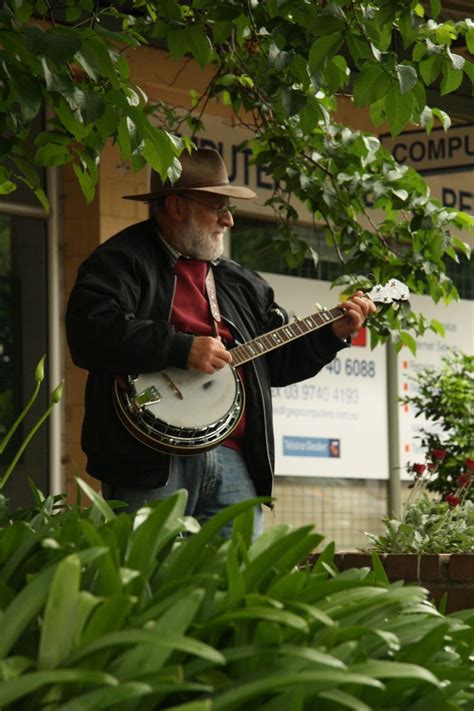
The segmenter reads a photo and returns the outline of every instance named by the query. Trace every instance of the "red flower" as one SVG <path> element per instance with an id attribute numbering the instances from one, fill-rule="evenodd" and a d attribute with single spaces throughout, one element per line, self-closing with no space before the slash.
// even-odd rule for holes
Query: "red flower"
<path id="1" fill-rule="evenodd" d="M 470 485 L 471 483 L 471 475 L 469 474 L 462 473 L 456 479 L 458 486 L 462 487 L 466 487 Z"/>
<path id="2" fill-rule="evenodd" d="M 446 456 L 446 450 L 442 449 L 433 449 L 431 453 L 431 458 L 436 461 L 444 461 L 444 460 Z"/>
<path id="3" fill-rule="evenodd" d="M 445 500 L 447 501 L 449 505 L 453 507 L 458 506 L 461 502 L 461 501 L 460 497 L 459 497 L 454 494 L 450 493 L 445 496 Z"/>
<path id="4" fill-rule="evenodd" d="M 419 463 L 415 463 L 412 468 L 414 473 L 419 476 L 423 475 L 426 469 L 426 465 L 424 464 Z"/>
<path id="5" fill-rule="evenodd" d="M 467 458 L 464 463 L 464 465 L 468 471 L 474 471 L 474 459 L 470 458 Z"/>

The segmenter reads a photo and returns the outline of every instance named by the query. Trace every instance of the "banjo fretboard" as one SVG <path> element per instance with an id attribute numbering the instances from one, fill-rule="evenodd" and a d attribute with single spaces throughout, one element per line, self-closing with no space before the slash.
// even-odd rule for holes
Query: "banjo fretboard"
<path id="1" fill-rule="evenodd" d="M 275 329 L 245 343 L 230 349 L 232 356 L 232 364 L 235 368 L 304 335 L 320 328 L 339 319 L 345 315 L 344 309 L 337 307 L 329 310 L 324 309 L 302 319 L 297 319 L 292 322 Z"/>

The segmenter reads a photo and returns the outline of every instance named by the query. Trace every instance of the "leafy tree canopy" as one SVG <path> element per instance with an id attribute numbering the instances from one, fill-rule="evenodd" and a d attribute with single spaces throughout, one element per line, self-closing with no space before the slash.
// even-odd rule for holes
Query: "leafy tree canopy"
<path id="1" fill-rule="evenodd" d="M 423 179 L 412 169 L 398 164 L 373 135 L 339 125 L 334 119 L 338 94 L 352 94 L 356 107 L 368 107 L 375 129 L 386 123 L 394 137 L 413 122 L 429 131 L 437 121 L 447 130 L 451 120 L 445 112 L 427 104 L 426 87 L 438 81 L 441 95 L 456 91 L 465 77 L 474 84 L 474 65 L 466 56 L 474 53 L 474 23 L 470 18 L 460 22 L 441 21 L 441 0 L 420 3 L 415 0 L 250 0 L 133 0 L 109 2 L 90 0 L 5 0 L 0 11 L 0 194 L 9 194 L 23 181 L 46 207 L 48 202 L 39 184 L 37 167 L 71 164 L 87 199 L 93 199 L 101 153 L 110 138 L 118 144 L 122 156 L 136 172 L 148 164 L 173 180 L 179 172 L 178 155 L 190 142 L 175 135 L 182 120 L 169 105 L 150 103 L 143 91 L 132 82 L 124 48 L 159 43 L 176 59 L 191 57 L 203 68 L 211 64 L 215 73 L 202 96 L 191 87 L 195 110 L 185 119 L 197 132 L 207 100 L 214 98 L 230 106 L 255 136 L 247 142 L 256 164 L 264 166 L 280 187 L 270 200 L 282 222 L 284 238 L 277 243 L 291 264 L 302 258 L 309 247 L 291 235 L 291 223 L 298 218 L 289 198 L 296 195 L 314 214 L 316 222 L 325 226 L 327 238 L 342 265 L 343 276 L 337 282 L 368 288 L 371 278 L 382 283 L 393 277 L 403 279 L 414 293 L 429 293 L 435 301 L 457 298 L 457 291 L 446 273 L 445 260 L 469 254 L 469 246 L 452 235 L 453 228 L 469 228 L 474 222 L 467 214 L 443 207 L 430 193 Z M 390 309 L 372 324 L 372 344 L 397 331 L 398 344 L 415 345 L 408 329 L 421 334 L 427 327 L 442 332 L 442 325 L 413 313 L 408 305 L 397 313 Z M 54 117 L 35 139 L 32 160 L 30 124 L 46 103 Z M 366 208 L 369 204 L 382 211 L 377 223 Z M 455 51 L 460 39 L 467 43 L 463 55 Z"/>

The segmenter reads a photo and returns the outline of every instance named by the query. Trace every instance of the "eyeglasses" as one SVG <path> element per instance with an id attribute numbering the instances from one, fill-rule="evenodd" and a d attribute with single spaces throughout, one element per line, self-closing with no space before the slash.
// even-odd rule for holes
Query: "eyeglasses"
<path id="1" fill-rule="evenodd" d="M 210 210 L 215 211 L 218 219 L 224 218 L 229 214 L 234 215 L 237 209 L 237 206 L 233 204 L 217 207 L 212 206 L 200 201 L 186 195 L 179 195 L 184 199 L 194 202 Z"/>

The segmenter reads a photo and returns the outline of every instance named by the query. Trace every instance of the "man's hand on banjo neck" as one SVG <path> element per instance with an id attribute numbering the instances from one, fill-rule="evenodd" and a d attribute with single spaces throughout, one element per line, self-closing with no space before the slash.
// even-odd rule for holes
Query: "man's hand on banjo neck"
<path id="1" fill-rule="evenodd" d="M 338 307 L 342 308 L 346 311 L 346 315 L 332 324 L 332 328 L 335 335 L 343 341 L 363 326 L 368 317 L 376 311 L 376 306 L 374 302 L 361 291 L 356 291 L 348 300 L 338 304 Z"/>
<path id="2" fill-rule="evenodd" d="M 232 356 L 218 337 L 195 336 L 188 358 L 188 368 L 211 374 L 232 362 Z M 365 296 L 362 291 L 357 291 L 351 298 L 337 305 L 346 311 L 346 315 L 333 323 L 331 327 L 335 335 L 342 340 L 344 340 L 363 326 L 366 320 L 376 309 L 374 302 Z"/>

